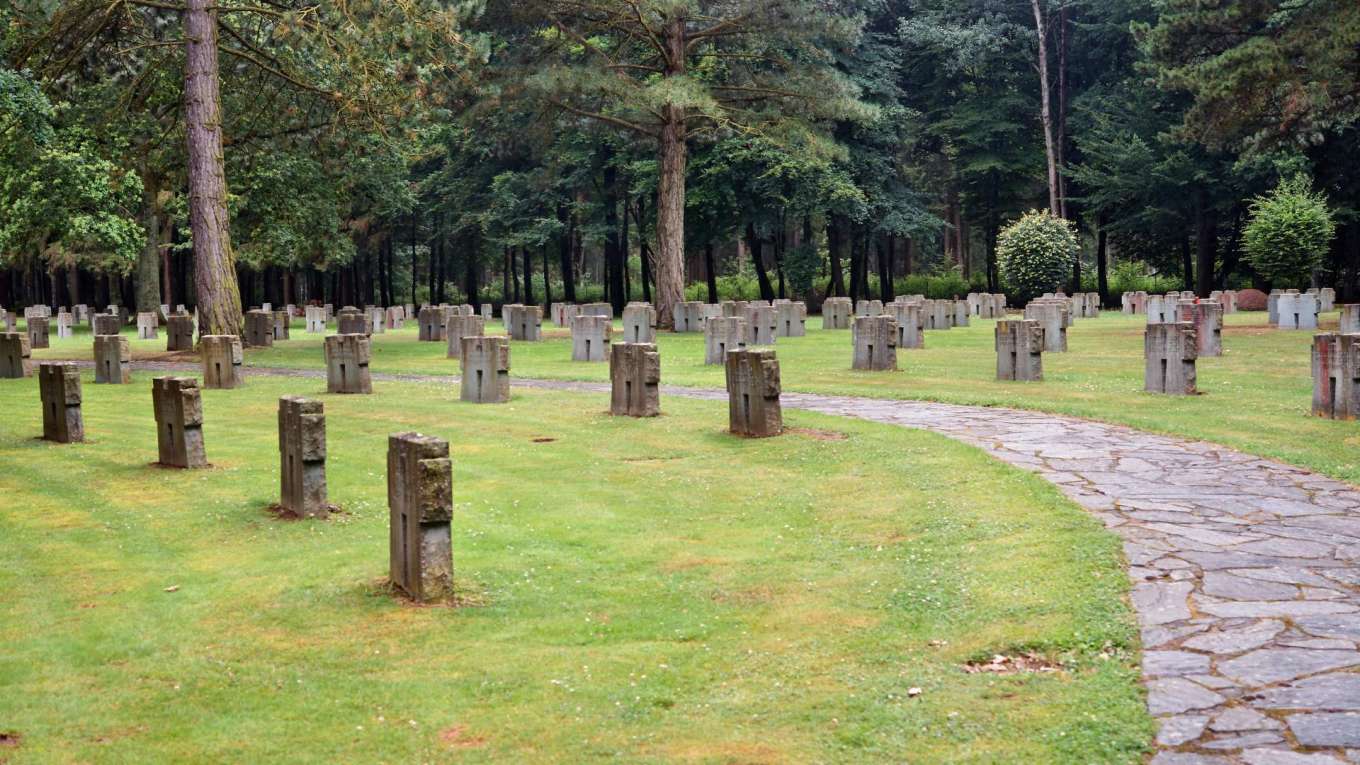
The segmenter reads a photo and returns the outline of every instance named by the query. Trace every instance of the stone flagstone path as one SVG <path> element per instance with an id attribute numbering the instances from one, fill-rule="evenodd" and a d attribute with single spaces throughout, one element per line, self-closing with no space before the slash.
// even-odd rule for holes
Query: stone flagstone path
<path id="1" fill-rule="evenodd" d="M 928 430 L 969 443 L 1008 463 L 1040 474 L 1123 538 L 1144 647 L 1143 671 L 1150 710 L 1160 725 L 1153 765 L 1338 765 L 1360 759 L 1360 489 L 1314 473 L 1213 445 L 1151 434 L 1124 427 L 1034 412 L 916 402 L 784 393 L 783 407 Z M 515 386 L 607 393 L 606 384 L 515 379 Z M 723 391 L 666 387 L 665 395 L 725 401 Z M 250 368 L 249 373 L 324 377 L 320 371 Z M 455 378 L 373 374 L 375 379 L 446 382 Z"/>

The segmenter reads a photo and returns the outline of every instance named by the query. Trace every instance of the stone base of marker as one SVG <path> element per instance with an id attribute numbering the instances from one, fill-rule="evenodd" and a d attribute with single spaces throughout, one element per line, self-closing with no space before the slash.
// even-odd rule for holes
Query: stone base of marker
<path id="1" fill-rule="evenodd" d="M 746 331 L 745 342 L 748 347 L 752 346 L 775 345 L 777 337 L 777 328 L 776 307 L 753 301 L 748 308 L 746 323 Z"/>
<path id="2" fill-rule="evenodd" d="M 327 369 L 327 389 L 330 394 L 372 394 L 372 388 L 370 371 L 371 339 L 365 335 L 359 334 L 329 335 L 324 342 L 324 352 Z"/>
<path id="3" fill-rule="evenodd" d="M 273 338 L 275 342 L 290 339 L 291 325 L 291 312 L 287 310 L 273 311 Z"/>
<path id="4" fill-rule="evenodd" d="M 59 443 L 80 442 L 84 440 L 83 420 L 81 411 L 82 393 L 79 369 L 74 362 L 42 362 L 39 368 L 40 395 L 43 411 L 43 440 Z"/>
<path id="5" fill-rule="evenodd" d="M 772 437 L 782 433 L 781 385 L 779 364 L 774 349 L 739 349 L 729 351 L 726 360 L 726 384 L 729 400 L 729 428 L 732 433 L 749 437 Z"/>
<path id="6" fill-rule="evenodd" d="M 1044 340 L 1043 351 L 1048 352 L 1064 352 L 1068 351 L 1067 333 L 1070 305 L 1066 299 L 1046 299 L 1040 298 L 1030 302 L 1024 309 L 1024 319 L 1040 322 L 1044 332 Z"/>
<path id="7" fill-rule="evenodd" d="M 153 405 L 158 434 L 158 463 L 164 466 L 189 469 L 208 467 L 202 433 L 203 417 L 201 395 L 197 379 L 181 377 L 158 377 L 153 379 Z"/>
<path id="8" fill-rule="evenodd" d="M 650 303 L 633 302 L 625 306 L 623 313 L 623 341 L 627 343 L 654 343 L 656 339 L 657 315 L 655 308 Z"/>
<path id="9" fill-rule="evenodd" d="M 279 399 L 278 416 L 278 428 L 280 459 L 280 510 L 297 517 L 325 518 L 335 509 L 328 504 L 326 474 L 326 426 L 323 402 L 296 396 L 284 396 Z"/>
<path id="10" fill-rule="evenodd" d="M 342 309 L 337 318 L 337 334 L 348 335 L 358 334 L 363 335 L 369 335 L 369 322 L 362 312 L 355 309 Z M 443 318 L 435 318 L 439 326 L 435 331 L 439 336 L 435 340 L 441 340 L 443 331 Z M 422 318 L 422 331 L 425 329 L 425 318 Z M 427 316 L 422 311 L 422 317 Z M 434 313 L 438 313 L 436 308 Z"/>
<path id="11" fill-rule="evenodd" d="M 610 346 L 611 416 L 653 417 L 660 414 L 659 397 L 660 367 L 660 357 L 654 344 L 620 343 Z"/>
<path id="12" fill-rule="evenodd" d="M 171 314 L 167 319 L 167 351 L 176 352 L 186 352 L 194 350 L 194 320 L 189 314 Z"/>
<path id="13" fill-rule="evenodd" d="M 200 340 L 200 353 L 202 360 L 204 389 L 232 389 L 243 386 L 245 381 L 242 369 L 243 357 L 242 345 L 239 337 L 228 335 L 205 335 Z"/>
<path id="14" fill-rule="evenodd" d="M 953 302 L 953 311 L 952 324 L 956 327 L 966 327 L 970 325 L 971 310 L 967 302 L 956 300 Z"/>
<path id="15" fill-rule="evenodd" d="M 461 400 L 474 403 L 507 403 L 510 398 L 509 372 L 510 368 L 510 347 L 507 337 L 463 337 L 460 394 Z"/>
<path id="16" fill-rule="evenodd" d="M 854 312 L 854 307 L 850 298 L 844 297 L 830 297 L 823 301 L 822 310 L 823 329 L 849 329 Z"/>
<path id="17" fill-rule="evenodd" d="M 1145 334 L 1145 391 L 1175 395 L 1192 395 L 1196 393 L 1196 367 L 1198 339 L 1193 325 L 1185 323 L 1148 324 Z"/>
<path id="18" fill-rule="evenodd" d="M 274 342 L 274 324 L 275 320 L 272 311 L 265 311 L 258 309 L 247 311 L 245 318 L 245 333 L 244 343 L 247 347 L 262 348 L 272 347 Z"/>
<path id="19" fill-rule="evenodd" d="M 921 349 L 925 347 L 925 335 L 922 324 L 922 304 L 913 302 L 894 302 L 886 307 L 889 315 L 894 319 L 897 329 L 897 349 Z"/>
<path id="20" fill-rule="evenodd" d="M 678 333 L 690 333 L 702 331 L 705 317 L 703 303 L 695 301 L 684 301 L 676 304 L 673 309 L 674 331 Z"/>
<path id="21" fill-rule="evenodd" d="M 32 373 L 31 351 L 27 335 L 19 332 L 0 333 L 0 379 L 14 379 L 30 377 Z"/>
<path id="22" fill-rule="evenodd" d="M 804 302 L 782 301 L 774 305 L 777 337 L 801 337 L 806 336 L 806 326 L 807 308 Z"/>
<path id="23" fill-rule="evenodd" d="M 476 315 L 448 316 L 446 327 L 447 345 L 447 358 L 461 358 L 462 346 L 462 340 L 467 337 L 481 336 L 485 334 L 485 318 Z"/>
<path id="24" fill-rule="evenodd" d="M 310 334 L 325 334 L 327 321 L 325 308 L 317 306 L 307 306 L 305 309 L 306 332 Z"/>
<path id="25" fill-rule="evenodd" d="M 608 358 L 608 349 L 612 332 L 612 321 L 607 317 L 591 315 L 575 316 L 571 321 L 572 349 L 572 360 L 582 362 L 605 362 Z"/>
<path id="26" fill-rule="evenodd" d="M 1177 307 L 1177 322 L 1191 324 L 1196 332 L 1198 357 L 1216 357 L 1222 355 L 1222 332 L 1224 308 L 1221 302 L 1181 301 Z"/>
<path id="27" fill-rule="evenodd" d="M 997 355 L 997 379 L 1007 381 L 1041 381 L 1043 377 L 1042 356 L 1044 345 L 1044 328 L 1039 322 L 1032 320 L 999 320 L 995 328 L 995 347 Z"/>
<path id="28" fill-rule="evenodd" d="M 1360 304 L 1344 304 L 1340 306 L 1340 334 L 1360 334 Z"/>
<path id="29" fill-rule="evenodd" d="M 529 306 L 517 304 L 509 304 L 502 307 L 502 316 L 505 327 L 510 339 L 518 341 L 536 342 L 542 340 L 542 309 L 538 306 Z"/>
<path id="30" fill-rule="evenodd" d="M 876 317 L 856 317 L 853 330 L 854 346 L 852 362 L 852 368 L 856 370 L 873 371 L 897 371 L 897 349 L 898 329 L 896 321 L 890 316 L 878 316 Z"/>
<path id="31" fill-rule="evenodd" d="M 61 339 L 72 338 L 74 334 L 75 317 L 71 313 L 64 312 L 57 314 L 56 321 L 57 338 Z"/>
<path id="32" fill-rule="evenodd" d="M 390 579 L 394 587 L 413 600 L 427 602 L 451 598 L 453 594 L 453 571 L 451 555 L 451 531 L 452 503 L 451 464 L 448 441 L 415 433 L 402 433 L 390 436 L 387 458 L 387 469 L 390 534 Z"/>
<path id="33" fill-rule="evenodd" d="M 444 312 L 436 307 L 427 306 L 420 309 L 418 316 L 418 341 L 425 342 L 439 342 L 445 340 Z"/>
<path id="34" fill-rule="evenodd" d="M 1360 418 L 1360 334 L 1322 333 L 1314 336 L 1312 351 L 1313 399 L 1312 408 L 1314 416 L 1331 419 L 1350 420 Z"/>
<path id="35" fill-rule="evenodd" d="M 49 319 L 45 318 L 36 317 L 27 319 L 26 326 L 26 331 L 29 341 L 30 349 L 45 349 L 50 347 L 49 328 Z"/>
<path id="36" fill-rule="evenodd" d="M 727 353 L 731 350 L 745 349 L 746 345 L 745 339 L 747 332 L 745 319 L 737 317 L 723 317 L 708 320 L 705 325 L 705 365 L 725 365 Z"/>
<path id="37" fill-rule="evenodd" d="M 95 336 L 93 350 L 95 369 L 95 384 L 129 384 L 131 380 L 131 356 L 130 345 L 126 337 L 119 335 L 108 335 L 104 336 Z"/>
<path id="38" fill-rule="evenodd" d="M 137 331 L 139 340 L 153 340 L 158 339 L 158 334 L 159 318 L 157 314 L 152 312 L 138 312 L 136 319 Z"/>

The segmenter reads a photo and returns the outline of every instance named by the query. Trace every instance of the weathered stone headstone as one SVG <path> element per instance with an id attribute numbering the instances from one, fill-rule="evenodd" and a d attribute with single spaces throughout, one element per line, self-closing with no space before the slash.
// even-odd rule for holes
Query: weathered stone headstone
<path id="1" fill-rule="evenodd" d="M 847 297 L 829 297 L 824 300 L 822 307 L 823 329 L 849 329 L 851 325 L 852 314 L 854 313 L 852 301 Z"/>
<path id="2" fill-rule="evenodd" d="M 883 304 L 881 300 L 874 300 L 862 299 L 855 302 L 855 317 L 878 316 L 883 314 Z"/>
<path id="3" fill-rule="evenodd" d="M 278 433 L 280 457 L 280 508 L 298 517 L 326 518 L 332 509 L 328 503 L 326 475 L 326 423 L 323 402 L 292 395 L 280 397 L 278 411 Z"/>
<path id="4" fill-rule="evenodd" d="M 203 389 L 233 389 L 244 385 L 245 381 L 242 369 L 243 357 L 242 345 L 238 337 L 227 335 L 206 335 L 200 338 L 200 351 L 203 368 Z"/>
<path id="5" fill-rule="evenodd" d="M 740 318 L 744 320 L 748 314 L 749 306 L 748 301 L 724 301 L 719 304 L 719 310 L 722 317 L 729 318 Z"/>
<path id="6" fill-rule="evenodd" d="M 802 302 L 785 301 L 775 304 L 776 337 L 802 337 L 806 335 L 806 323 L 807 309 L 806 304 Z"/>
<path id="7" fill-rule="evenodd" d="M 1320 312 L 1329 312 L 1335 309 L 1335 300 L 1336 294 L 1334 289 L 1329 287 L 1319 288 L 1318 294 L 1319 306 Z"/>
<path id="8" fill-rule="evenodd" d="M 159 323 L 157 314 L 150 312 L 139 312 L 136 317 L 137 332 L 138 340 L 153 340 L 158 339 L 158 325 Z"/>
<path id="9" fill-rule="evenodd" d="M 897 329 L 897 337 L 896 341 L 898 349 L 921 349 L 925 347 L 925 336 L 922 324 L 922 302 L 895 302 L 887 306 L 888 314 L 894 319 Z"/>
<path id="10" fill-rule="evenodd" d="M 0 311 L 0 321 L 3 321 L 3 332 L 9 332 L 17 331 L 18 321 L 16 313 L 12 311 Z"/>
<path id="11" fill-rule="evenodd" d="M 79 370 L 75 362 L 42 362 L 39 368 L 39 383 L 43 414 L 43 439 L 59 443 L 80 442 L 84 440 L 83 421 L 81 409 L 82 393 Z"/>
<path id="12" fill-rule="evenodd" d="M 485 320 L 480 316 L 450 316 L 446 322 L 447 358 L 460 358 L 461 356 L 463 338 L 480 336 L 485 334 Z"/>
<path id="13" fill-rule="evenodd" d="M 953 301 L 945 300 L 926 300 L 923 304 L 923 323 L 926 330 L 946 330 L 952 327 L 952 315 Z"/>
<path id="14" fill-rule="evenodd" d="M 384 313 L 384 318 L 386 329 L 391 330 L 398 330 L 404 328 L 404 315 L 403 310 L 399 307 L 388 307 Z"/>
<path id="15" fill-rule="evenodd" d="M 420 309 L 418 316 L 418 341 L 427 342 L 440 342 L 445 340 L 444 312 L 439 308 L 431 306 L 425 306 Z"/>
<path id="16" fill-rule="evenodd" d="M 1272 289 L 1267 298 L 1268 322 L 1273 325 L 1279 324 L 1279 315 L 1278 304 L 1281 296 L 1285 294 L 1283 290 L 1277 289 Z"/>
<path id="17" fill-rule="evenodd" d="M 1025 319 L 1038 322 L 1044 329 L 1044 340 L 1043 351 L 1048 352 L 1066 352 L 1068 348 L 1066 315 L 1070 309 L 1068 301 L 1053 299 L 1035 299 L 1026 306 L 1024 314 Z"/>
<path id="18" fill-rule="evenodd" d="M 494 305 L 490 303 L 482 303 L 480 306 L 480 314 L 486 323 L 492 322 L 494 317 Z"/>
<path id="19" fill-rule="evenodd" d="M 314 306 L 305 306 L 306 332 L 310 334 L 324 334 L 326 330 L 326 313 L 324 307 Z"/>
<path id="20" fill-rule="evenodd" d="M 369 307 L 365 309 L 365 316 L 368 323 L 367 330 L 369 335 L 381 333 L 385 333 L 386 329 L 385 312 L 384 308 L 374 307 Z"/>
<path id="21" fill-rule="evenodd" d="M 1222 355 L 1222 345 L 1223 307 L 1220 302 L 1182 301 L 1178 304 L 1178 322 L 1191 324 L 1195 330 L 1197 341 L 1197 352 L 1199 357 L 1213 357 Z"/>
<path id="22" fill-rule="evenodd" d="M 1360 416 L 1360 335 L 1347 334 L 1322 333 L 1315 335 L 1312 350 L 1313 400 L 1312 409 L 1314 416 L 1332 419 L 1353 420 Z"/>
<path id="23" fill-rule="evenodd" d="M 612 320 L 614 316 L 613 308 L 611 304 L 606 302 L 595 302 L 581 305 L 578 315 L 595 316 L 603 316 Z"/>
<path id="24" fill-rule="evenodd" d="M 1042 355 L 1044 344 L 1044 328 L 1039 322 L 1032 320 L 999 320 L 995 329 L 995 347 L 997 355 L 997 379 L 1007 381 L 1039 381 L 1043 379 Z"/>
<path id="25" fill-rule="evenodd" d="M 72 313 L 62 312 L 57 315 L 56 320 L 57 335 L 59 339 L 64 339 L 73 337 L 74 333 L 75 318 Z"/>
<path id="26" fill-rule="evenodd" d="M 94 341 L 95 384 L 127 384 L 131 382 L 130 366 L 131 362 L 130 344 L 126 338 L 120 335 L 96 335 Z"/>
<path id="27" fill-rule="evenodd" d="M 729 398 L 729 425 L 731 433 L 751 437 L 772 437 L 782 433 L 782 411 L 780 401 L 781 387 L 779 366 L 774 349 L 737 349 L 729 350 L 726 361 L 726 386 Z"/>
<path id="28" fill-rule="evenodd" d="M 1145 335 L 1145 391 L 1177 395 L 1188 395 L 1196 393 L 1196 366 L 1198 342 L 1193 324 L 1179 323 L 1148 324 Z"/>
<path id="29" fill-rule="evenodd" d="M 42 317 L 34 317 L 28 319 L 26 323 L 26 331 L 31 349 L 44 349 L 50 347 L 49 334 L 49 319 Z"/>
<path id="30" fill-rule="evenodd" d="M 748 308 L 745 343 L 748 347 L 753 346 L 772 345 L 776 343 L 777 331 L 776 306 L 752 302 Z"/>
<path id="31" fill-rule="evenodd" d="M 511 340 L 536 342 L 542 340 L 542 309 L 538 306 L 530 306 L 515 304 L 509 304 L 502 307 L 503 322 Z"/>
<path id="32" fill-rule="evenodd" d="M 1175 318 L 1175 305 L 1178 300 L 1169 304 L 1166 297 L 1159 295 L 1148 295 L 1146 300 L 1145 309 L 1148 324 L 1158 324 L 1172 322 Z"/>
<path id="33" fill-rule="evenodd" d="M 189 314 L 179 313 L 170 315 L 167 319 L 167 351 L 192 351 L 194 347 L 194 326 L 193 319 Z"/>
<path id="34" fill-rule="evenodd" d="M 153 405 L 158 434 L 158 463 L 164 466 L 190 469 L 207 467 L 206 455 L 202 430 L 203 418 L 201 395 L 197 379 L 182 377 L 158 377 L 153 379 Z"/>
<path id="35" fill-rule="evenodd" d="M 334 394 L 372 394 L 372 388 L 370 371 L 371 339 L 363 334 L 338 334 L 326 337 L 324 343 L 324 353 L 327 366 L 328 392 Z"/>
<path id="36" fill-rule="evenodd" d="M 394 586 L 411 599 L 422 602 L 446 599 L 453 595 L 453 577 L 450 528 L 452 512 L 451 465 L 448 441 L 410 432 L 390 436 L 387 460 L 388 495 L 390 518 L 390 578 Z"/>
<path id="37" fill-rule="evenodd" d="M 746 348 L 746 319 L 737 317 L 722 317 L 707 321 L 704 328 L 705 340 L 705 365 L 725 364 L 727 351 Z"/>
<path id="38" fill-rule="evenodd" d="M 607 317 L 595 315 L 575 316 L 571 321 L 572 351 L 572 360 L 583 362 L 605 362 L 608 357 L 608 348 L 612 332 L 612 321 Z"/>
<path id="39" fill-rule="evenodd" d="M 335 316 L 335 312 L 334 305 L 330 303 L 327 303 L 322 306 L 324 319 L 327 323 L 333 320 Z M 410 309 L 408 305 L 408 312 Z"/>
<path id="40" fill-rule="evenodd" d="M 673 309 L 674 331 L 678 333 L 686 333 L 701 332 L 703 328 L 704 318 L 703 303 L 695 301 L 685 301 L 676 304 Z"/>
<path id="41" fill-rule="evenodd" d="M 890 315 L 872 317 L 857 317 L 854 324 L 853 333 L 854 344 L 852 362 L 852 368 L 856 370 L 879 371 L 897 371 L 897 349 L 898 329 L 896 321 Z"/>
<path id="42" fill-rule="evenodd" d="M 623 313 L 623 338 L 625 343 L 654 343 L 656 338 L 657 312 L 650 303 L 632 302 L 625 307 Z"/>
<path id="43" fill-rule="evenodd" d="M 610 346 L 611 416 L 651 417 L 659 415 L 660 356 L 654 344 L 646 343 L 618 343 Z"/>
<path id="44" fill-rule="evenodd" d="M 723 316 L 723 310 L 721 305 L 716 303 L 704 303 L 702 309 L 702 313 L 705 321 L 715 318 L 719 318 Z"/>
<path id="45" fill-rule="evenodd" d="M 1277 304 L 1277 324 L 1279 329 L 1292 330 L 1312 330 L 1318 327 L 1318 297 L 1314 294 L 1301 293 L 1291 290 L 1280 295 Z"/>
<path id="46" fill-rule="evenodd" d="M 1360 304 L 1344 304 L 1341 306 L 1340 319 L 1340 332 L 1343 334 L 1355 334 L 1360 333 Z"/>
<path id="47" fill-rule="evenodd" d="M 370 327 L 367 317 L 360 310 L 347 308 L 341 310 L 337 317 L 337 334 L 344 335 L 368 335 Z M 421 313 L 421 325 L 422 335 L 421 340 L 427 339 L 424 335 L 427 329 L 426 319 L 430 318 L 433 328 L 432 333 L 438 336 L 431 338 L 436 341 L 443 339 L 444 321 L 442 310 L 437 308 L 424 308 Z"/>
<path id="48" fill-rule="evenodd" d="M 253 309 L 245 313 L 245 336 L 244 343 L 247 347 L 260 348 L 272 347 L 274 339 L 274 316 L 272 311 L 267 312 L 261 309 Z M 345 321 L 345 317 L 342 313 L 341 322 Z"/>
<path id="49" fill-rule="evenodd" d="M 510 398 L 509 372 L 510 368 L 510 347 L 507 337 L 467 337 L 463 338 L 461 374 L 461 400 L 474 403 L 507 403 Z"/>
<path id="50" fill-rule="evenodd" d="M 952 326 L 959 327 L 966 327 L 970 325 L 971 312 L 966 301 L 956 300 L 951 303 L 953 304 Z"/>
<path id="51" fill-rule="evenodd" d="M 575 304 L 563 302 L 555 302 L 550 305 L 550 315 L 552 323 L 558 327 L 567 328 L 570 326 L 570 319 L 579 314 L 579 306 Z"/>
<path id="52" fill-rule="evenodd" d="M 0 379 L 15 379 L 28 377 L 32 376 L 31 357 L 31 351 L 26 333 L 12 332 L 0 333 Z"/>
<path id="53" fill-rule="evenodd" d="M 275 342 L 290 339 L 291 323 L 291 312 L 287 310 L 273 311 L 273 338 Z"/>

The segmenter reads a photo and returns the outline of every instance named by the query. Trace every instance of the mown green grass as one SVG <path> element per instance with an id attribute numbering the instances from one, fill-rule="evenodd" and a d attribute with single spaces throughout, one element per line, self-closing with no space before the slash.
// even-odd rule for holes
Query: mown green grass
<path id="1" fill-rule="evenodd" d="M 209 471 L 156 469 L 149 374 L 138 372 L 130 386 L 85 386 L 86 445 L 55 446 L 41 441 L 36 381 L 0 380 L 0 732 L 21 736 L 19 746 L 0 749 L 0 761 L 29 762 L 584 762 L 1137 762 L 1152 733 L 1137 681 L 1135 640 L 1117 540 L 1041 480 L 936 435 L 791 411 L 787 422 L 802 431 L 759 442 L 728 436 L 722 404 L 667 398 L 657 420 L 610 419 L 602 396 L 518 390 L 507 406 L 462 405 L 447 384 L 378 382 L 373 396 L 328 397 L 330 497 L 346 511 L 326 522 L 283 522 L 265 512 L 277 495 L 276 400 L 285 393 L 324 396 L 319 379 L 255 378 L 242 390 L 204 392 Z M 412 428 L 450 439 L 454 456 L 454 568 L 466 607 L 411 607 L 387 594 L 386 435 Z M 970 659 L 1036 650 L 1063 664 L 1061 672 L 1002 677 L 961 671 Z M 380 339 L 380 369 L 404 350 L 412 367 L 427 347 Z M 531 367 L 560 343 L 547 343 L 515 358 Z"/>
<path id="2" fill-rule="evenodd" d="M 1310 333 L 1270 329 L 1263 312 L 1229 315 L 1224 335 L 1224 356 L 1199 360 L 1200 397 L 1180 398 L 1142 393 L 1144 318 L 1107 313 L 1099 319 L 1081 320 L 1069 332 L 1069 353 L 1044 355 L 1045 379 L 1041 384 L 996 382 L 992 321 L 975 321 L 967 328 L 928 332 L 925 350 L 899 352 L 900 372 L 893 374 L 852 372 L 849 331 L 823 331 L 817 318 L 810 319 L 807 337 L 779 340 L 777 347 L 785 390 L 1036 409 L 1123 424 L 1146 430 L 1211 441 L 1360 484 L 1360 430 L 1355 423 L 1311 418 Z M 607 365 L 570 362 L 569 332 L 544 326 L 550 338 L 540 343 L 513 343 L 511 376 L 607 381 Z M 427 374 L 457 374 L 457 361 L 447 360 L 441 343 L 417 343 L 413 328 L 375 337 L 374 371 Z M 664 334 L 659 338 L 663 380 L 666 384 L 720 388 L 724 384 L 722 368 L 703 366 L 703 336 Z M 321 337 L 294 329 L 294 339 L 271 350 L 248 351 L 248 365 L 318 368 L 322 362 Z M 89 337 L 76 337 L 34 355 L 89 358 Z M 135 344 L 139 353 L 163 351 L 164 342 Z M 1333 313 L 1324 319 L 1334 330 L 1337 319 Z M 502 332 L 498 323 L 489 331 Z"/>

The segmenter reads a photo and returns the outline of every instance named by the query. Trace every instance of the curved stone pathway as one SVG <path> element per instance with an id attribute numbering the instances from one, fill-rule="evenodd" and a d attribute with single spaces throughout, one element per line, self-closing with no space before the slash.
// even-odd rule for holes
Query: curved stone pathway
<path id="1" fill-rule="evenodd" d="M 1160 725 L 1153 765 L 1336 765 L 1360 760 L 1360 489 L 1314 473 L 1209 444 L 1150 434 L 1124 427 L 1035 412 L 917 402 L 784 393 L 783 407 L 928 430 L 969 443 L 1008 463 L 1040 474 L 1123 538 L 1144 647 L 1143 668 L 1150 710 Z M 607 393 L 607 384 L 516 379 L 515 386 Z M 725 401 L 724 391 L 666 387 L 663 394 Z M 248 374 L 324 377 L 321 371 L 248 368 Z M 375 379 L 450 383 L 456 378 L 373 374 Z M 185 369 L 185 365 L 139 364 L 141 368 Z"/>

